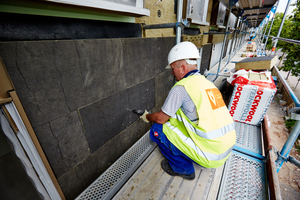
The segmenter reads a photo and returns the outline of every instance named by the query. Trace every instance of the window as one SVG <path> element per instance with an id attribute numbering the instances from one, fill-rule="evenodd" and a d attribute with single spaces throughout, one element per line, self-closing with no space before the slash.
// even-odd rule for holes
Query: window
<path id="1" fill-rule="evenodd" d="M 224 5 L 220 2 L 219 5 L 217 18 L 216 25 L 221 26 L 224 28 L 225 28 L 224 24 L 225 20 L 226 10 L 226 6 Z"/>
<path id="2" fill-rule="evenodd" d="M 207 23 L 206 21 L 208 6 L 208 0 L 188 0 L 187 3 L 186 14 L 186 18 L 189 19 L 190 19 L 191 23 L 195 24 L 204 25 L 209 25 L 208 21 Z"/>
<path id="3" fill-rule="evenodd" d="M 113 11 L 116 12 L 128 13 L 140 16 L 150 16 L 150 12 L 149 10 L 144 8 L 143 6 L 144 6 L 143 0 L 84 0 L 86 1 L 78 0 L 47 0 L 47 1 L 65 4 L 74 5 L 84 7 L 96 8 L 100 9 Z"/>

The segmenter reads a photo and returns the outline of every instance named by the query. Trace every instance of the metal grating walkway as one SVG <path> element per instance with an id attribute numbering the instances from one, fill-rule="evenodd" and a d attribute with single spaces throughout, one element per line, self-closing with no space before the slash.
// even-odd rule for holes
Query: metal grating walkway
<path id="1" fill-rule="evenodd" d="M 149 131 L 127 151 L 112 165 L 99 177 L 85 190 L 75 199 L 78 200 L 83 200 L 90 199 L 88 200 L 105 199 L 111 199 L 115 194 L 123 185 L 127 180 L 135 171 L 139 166 L 153 150 L 156 146 L 156 144 L 150 140 Z"/>
<path id="2" fill-rule="evenodd" d="M 267 199 L 267 195 L 265 166 L 264 162 L 260 160 L 235 151 L 233 151 L 230 157 L 226 163 L 224 169 L 222 181 L 219 192 L 218 199 L 251 199 L 255 199 L 260 200 Z"/>
<path id="3" fill-rule="evenodd" d="M 235 150 L 240 151 L 244 153 L 255 157 L 260 159 L 264 159 L 263 155 L 262 146 L 262 133 L 261 128 L 262 127 L 253 125 L 237 122 L 235 122 L 236 137 L 237 135 L 236 141 Z"/>
<path id="4" fill-rule="evenodd" d="M 262 129 L 258 126 L 256 126 L 238 122 L 235 122 L 236 136 L 237 134 L 236 144 L 232 153 L 228 160 L 225 164 L 223 175 L 218 196 L 218 199 L 267 199 L 268 190 L 267 188 L 265 167 L 264 158 L 262 154 Z"/>

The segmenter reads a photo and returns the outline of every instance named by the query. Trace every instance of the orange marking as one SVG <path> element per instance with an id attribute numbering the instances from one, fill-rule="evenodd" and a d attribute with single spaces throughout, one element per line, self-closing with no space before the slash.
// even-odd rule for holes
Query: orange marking
<path id="1" fill-rule="evenodd" d="M 225 104 L 223 100 L 222 96 L 220 92 L 217 88 L 212 88 L 214 89 L 207 89 L 205 90 L 207 94 L 209 100 L 212 108 L 214 110 L 221 107 L 225 106 Z"/>

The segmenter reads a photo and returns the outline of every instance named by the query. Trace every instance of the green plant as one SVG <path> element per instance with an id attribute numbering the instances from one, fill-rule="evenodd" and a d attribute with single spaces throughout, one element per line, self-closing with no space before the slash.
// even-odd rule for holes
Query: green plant
<path id="1" fill-rule="evenodd" d="M 300 153 L 300 145 L 298 144 L 294 145 L 296 146 L 296 150 L 298 153 L 299 155 Z"/>
<path id="2" fill-rule="evenodd" d="M 285 125 L 286 127 L 289 131 L 290 132 L 294 126 L 296 122 L 297 121 L 292 119 L 289 119 L 285 120 Z"/>

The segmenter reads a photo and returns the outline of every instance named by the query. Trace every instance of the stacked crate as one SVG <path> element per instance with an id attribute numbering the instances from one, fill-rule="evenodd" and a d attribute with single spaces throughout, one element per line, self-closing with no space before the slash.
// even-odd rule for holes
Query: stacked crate
<path id="1" fill-rule="evenodd" d="M 256 50 L 256 44 L 253 42 L 249 43 L 251 44 L 247 44 L 246 51 L 247 52 L 251 51 L 249 52 L 255 52 Z"/>

